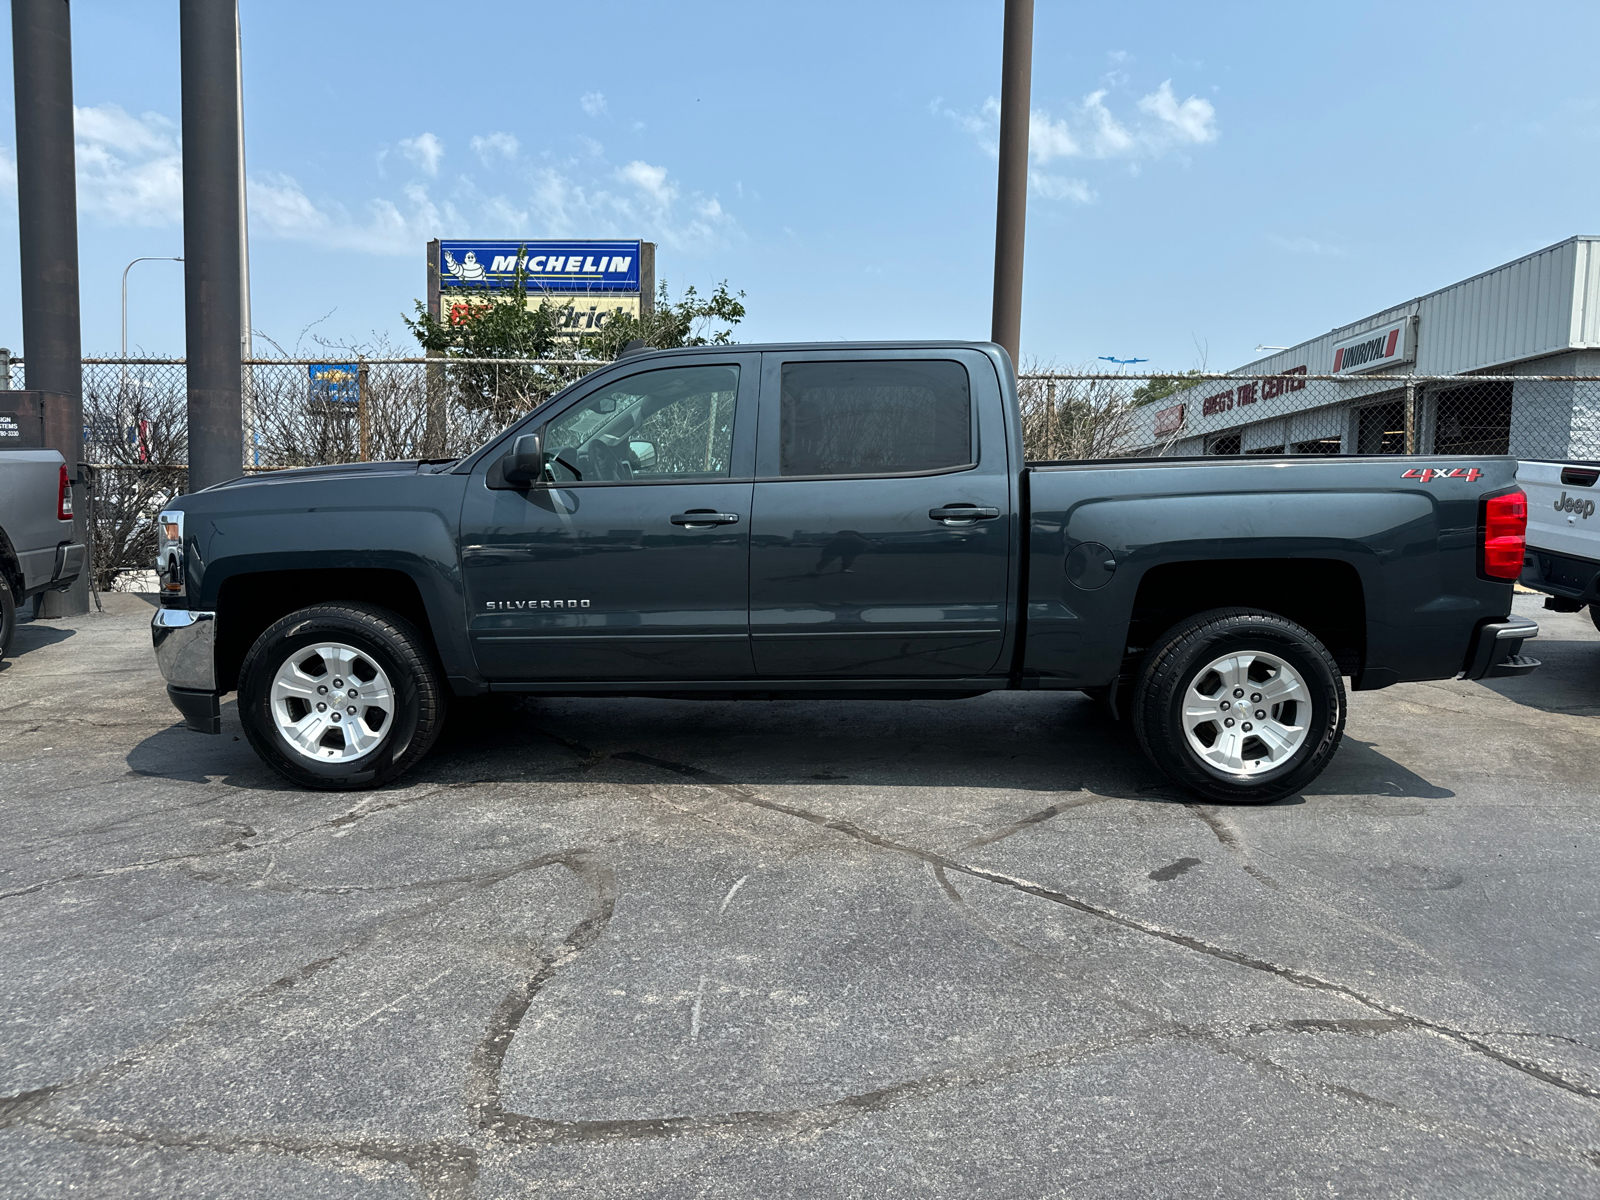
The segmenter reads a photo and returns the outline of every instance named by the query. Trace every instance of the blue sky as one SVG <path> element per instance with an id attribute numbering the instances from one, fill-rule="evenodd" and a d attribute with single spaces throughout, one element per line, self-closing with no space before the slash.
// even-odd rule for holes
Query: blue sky
<path id="1" fill-rule="evenodd" d="M 1001 0 L 931 3 L 680 4 L 380 3 L 242 0 L 255 328 L 288 350 L 315 353 L 313 339 L 411 348 L 399 317 L 424 290 L 424 244 L 429 237 L 639 237 L 659 242 L 658 271 L 675 289 L 725 280 L 748 295 L 743 340 L 893 337 L 987 337 L 992 280 L 995 102 L 999 81 Z M 1288 344 L 1577 233 L 1600 233 L 1600 88 L 1592 65 L 1600 12 L 1594 4 L 1072 4 L 1038 0 L 1023 356 L 1070 366 L 1104 355 L 1150 358 L 1156 367 L 1239 366 L 1259 342 Z M 77 0 L 73 4 L 85 352 L 114 352 L 119 338 L 119 274 L 131 257 L 182 253 L 177 3 Z M 130 281 L 130 342 L 151 354 L 183 351 L 182 266 L 145 262 Z M 20 346 L 14 184 L 0 183 L 0 344 Z M 0 121 L 0 170 L 14 178 L 14 120 Z"/>

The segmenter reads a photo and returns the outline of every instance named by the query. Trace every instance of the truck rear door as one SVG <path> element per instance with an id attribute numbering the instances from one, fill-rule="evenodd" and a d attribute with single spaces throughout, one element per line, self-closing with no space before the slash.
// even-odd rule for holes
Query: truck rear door
<path id="1" fill-rule="evenodd" d="M 1014 499 L 998 382 L 989 360 L 975 351 L 801 351 L 764 353 L 751 533 L 750 617 L 753 656 L 758 675 L 780 677 L 928 678 L 981 676 L 996 669 L 1007 636 Z"/>

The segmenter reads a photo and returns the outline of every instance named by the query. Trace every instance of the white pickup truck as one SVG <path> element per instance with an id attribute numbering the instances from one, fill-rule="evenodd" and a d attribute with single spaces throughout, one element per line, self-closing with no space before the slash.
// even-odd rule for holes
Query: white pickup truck
<path id="1" fill-rule="evenodd" d="M 1527 495 L 1527 554 L 1520 582 L 1524 586 L 1546 594 L 1545 608 L 1555 611 L 1575 613 L 1586 607 L 1600 628 L 1600 507 L 1600 462 L 1523 461 L 1518 463 L 1517 480 Z"/>
<path id="2" fill-rule="evenodd" d="M 41 592 L 67 587 L 84 571 L 87 558 L 86 546 L 74 541 L 72 489 L 62 455 L 53 449 L 7 449 L 0 440 L 0 659 L 8 652 L 15 627 L 17 606 Z M 0 439 L 15 431 L 15 420 L 8 423 L 0 413 Z"/>

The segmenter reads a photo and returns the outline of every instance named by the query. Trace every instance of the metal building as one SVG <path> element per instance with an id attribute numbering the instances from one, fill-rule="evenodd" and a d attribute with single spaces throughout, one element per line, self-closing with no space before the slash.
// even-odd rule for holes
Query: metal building
<path id="1" fill-rule="evenodd" d="M 1600 458 L 1600 384 L 1574 380 L 1414 380 L 1422 376 L 1600 376 L 1600 237 L 1577 236 L 1228 372 L 1228 377 L 1277 377 L 1230 387 L 1231 378 L 1197 384 L 1140 414 L 1131 435 L 1136 451 L 1174 454 L 1287 453 L 1510 453 L 1522 458 Z"/>

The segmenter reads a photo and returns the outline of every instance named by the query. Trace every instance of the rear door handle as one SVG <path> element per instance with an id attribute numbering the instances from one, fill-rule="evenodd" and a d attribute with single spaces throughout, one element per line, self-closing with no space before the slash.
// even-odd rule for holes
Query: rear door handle
<path id="1" fill-rule="evenodd" d="M 671 516 L 670 520 L 672 524 L 689 528 L 714 526 L 739 523 L 740 517 L 735 513 L 725 513 L 712 510 L 692 510 Z"/>
<path id="2" fill-rule="evenodd" d="M 947 523 L 994 519 L 1000 516 L 999 508 L 960 504 L 929 509 L 930 519 Z"/>

